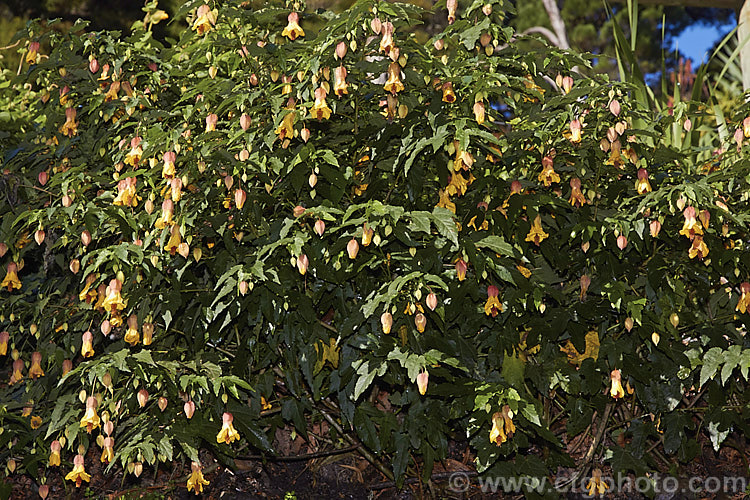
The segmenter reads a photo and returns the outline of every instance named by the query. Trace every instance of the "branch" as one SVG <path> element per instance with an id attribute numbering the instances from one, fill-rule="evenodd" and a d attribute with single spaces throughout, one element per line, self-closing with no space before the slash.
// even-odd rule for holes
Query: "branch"
<path id="1" fill-rule="evenodd" d="M 543 0 L 543 3 L 548 14 L 550 22 L 558 40 L 557 46 L 562 49 L 571 49 L 567 39 L 565 24 L 560 13 L 556 0 Z"/>
<path id="2" fill-rule="evenodd" d="M 550 42 L 554 45 L 560 47 L 560 42 L 557 36 L 552 31 L 545 27 L 541 26 L 537 26 L 526 29 L 520 34 L 524 35 L 532 33 L 537 33 L 542 35 L 549 39 Z"/>

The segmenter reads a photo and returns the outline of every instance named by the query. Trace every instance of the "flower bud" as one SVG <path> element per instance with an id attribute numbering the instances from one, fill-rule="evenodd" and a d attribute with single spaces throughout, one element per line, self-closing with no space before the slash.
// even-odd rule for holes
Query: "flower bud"
<path id="1" fill-rule="evenodd" d="M 145 389 L 140 389 L 137 394 L 137 399 L 138 403 L 141 408 L 145 406 L 147 403 L 149 398 L 149 394 L 147 390 Z"/>
<path id="2" fill-rule="evenodd" d="M 427 297 L 426 299 L 426 303 L 430 310 L 434 311 L 437 306 L 437 298 L 435 294 L 434 293 L 430 293 Z"/>
<path id="3" fill-rule="evenodd" d="M 428 388 L 429 374 L 427 370 L 426 370 L 419 373 L 416 380 L 419 392 L 422 395 L 426 394 L 427 388 Z"/>
<path id="4" fill-rule="evenodd" d="M 184 405 L 183 409 L 185 414 L 188 419 L 191 419 L 195 411 L 195 405 L 193 401 L 189 401 L 184 404 Z"/>
<path id="5" fill-rule="evenodd" d="M 392 328 L 393 320 L 391 313 L 385 311 L 380 318 L 382 329 L 384 334 L 389 334 Z"/>
<path id="6" fill-rule="evenodd" d="M 355 259 L 357 256 L 359 249 L 359 245 L 356 239 L 353 238 L 348 242 L 347 247 L 347 252 L 350 259 Z"/>

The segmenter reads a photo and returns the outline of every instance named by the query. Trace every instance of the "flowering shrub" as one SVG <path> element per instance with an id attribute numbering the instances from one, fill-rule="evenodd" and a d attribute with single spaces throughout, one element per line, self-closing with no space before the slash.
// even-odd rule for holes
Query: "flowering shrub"
<path id="1" fill-rule="evenodd" d="M 572 462 L 563 444 L 596 421 L 607 428 L 586 458 L 598 455 L 620 471 L 657 467 L 645 450 L 655 446 L 685 462 L 697 454 L 696 433 L 706 431 L 717 449 L 732 429 L 746 429 L 741 408 L 750 364 L 744 333 L 750 296 L 747 222 L 746 127 L 731 138 L 725 130 L 708 147 L 695 147 L 714 119 L 698 101 L 658 110 L 640 86 L 587 75 L 587 58 L 551 49 L 517 52 L 502 1 L 448 3 L 450 24 L 425 41 L 412 28 L 436 14 L 410 5 L 362 0 L 343 13 L 309 12 L 298 2 L 214 2 L 188 1 L 176 15 L 191 27 L 166 46 L 151 37 L 150 28 L 166 16 L 152 1 L 130 35 L 86 31 L 82 23 L 63 36 L 32 22 L 20 36 L 29 40 L 24 70 L 9 82 L 6 99 L 24 105 L 3 127 L 0 325 L 3 374 L 0 451 L 9 473 L 24 471 L 44 483 L 45 469 L 59 466 L 77 486 L 90 480 L 84 462 L 88 449 L 101 450 L 101 461 L 139 476 L 144 466 L 186 458 L 193 464 L 187 487 L 198 494 L 206 487 L 197 450 L 206 449 L 226 463 L 245 446 L 270 455 L 274 429 L 289 424 L 304 438 L 308 419 L 324 416 L 364 444 L 369 457 L 401 483 L 418 456 L 423 480 L 447 453 L 447 442 L 469 436 L 479 472 L 545 475 Z"/>

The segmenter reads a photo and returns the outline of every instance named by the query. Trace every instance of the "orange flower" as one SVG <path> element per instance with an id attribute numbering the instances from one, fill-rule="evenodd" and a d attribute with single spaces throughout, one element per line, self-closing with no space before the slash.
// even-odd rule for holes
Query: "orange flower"
<path id="1" fill-rule="evenodd" d="M 683 213 L 685 219 L 683 227 L 679 234 L 683 235 L 692 240 L 694 239 L 696 235 L 702 235 L 703 233 L 701 223 L 696 218 L 696 209 L 692 206 L 688 206 Z"/>
<path id="2" fill-rule="evenodd" d="M 645 194 L 652 191 L 652 189 L 648 180 L 648 173 L 646 169 L 640 168 L 637 173 L 637 180 L 635 185 L 636 191 L 640 194 Z"/>
<path id="3" fill-rule="evenodd" d="M 750 282 L 743 282 L 740 286 L 741 296 L 737 304 L 736 310 L 743 314 L 750 308 Z M 7 333 L 8 332 L 2 332 Z"/>
<path id="4" fill-rule="evenodd" d="M 396 94 L 400 91 L 403 91 L 405 87 L 404 86 L 400 79 L 401 69 L 397 62 L 390 62 L 388 69 L 388 78 L 384 86 L 384 90 L 391 93 Z"/>
<path id="5" fill-rule="evenodd" d="M 586 204 L 586 200 L 581 190 L 581 180 L 578 178 L 573 178 L 570 180 L 571 192 L 571 196 L 569 201 L 571 205 L 576 206 L 582 206 Z"/>
<path id="6" fill-rule="evenodd" d="M 525 241 L 534 243 L 538 246 L 545 239 L 550 235 L 543 231 L 541 224 L 541 219 L 540 215 L 537 215 L 525 240 Z"/>
<path id="7" fill-rule="evenodd" d="M 66 475 L 65 479 L 73 481 L 76 483 L 76 487 L 80 487 L 83 481 L 90 482 L 90 475 L 85 472 L 84 465 L 84 459 L 83 455 L 79 454 L 74 458 L 74 469 Z"/>
<path id="8" fill-rule="evenodd" d="M 60 127 L 60 133 L 66 136 L 71 137 L 77 134 L 77 130 L 78 124 L 75 120 L 77 112 L 75 108 L 71 107 L 66 109 L 65 113 L 66 115 L 66 120 L 64 124 Z"/>
<path id="9" fill-rule="evenodd" d="M 445 190 L 439 190 L 439 203 L 435 206 L 445 208 L 449 210 L 455 214 L 456 212 L 456 205 L 450 199 L 447 189 Z"/>
<path id="10" fill-rule="evenodd" d="M 489 316 L 496 317 L 498 313 L 503 311 L 503 307 L 498 298 L 499 290 L 496 286 L 492 285 L 487 288 L 488 299 L 485 304 L 484 308 L 485 314 Z"/>
<path id="11" fill-rule="evenodd" d="M 560 177 L 554 170 L 552 157 L 546 155 L 542 160 L 542 164 L 543 168 L 542 172 L 538 175 L 538 180 L 544 184 L 544 186 L 549 187 L 553 183 L 560 183 Z"/>
<path id="12" fill-rule="evenodd" d="M 232 413 L 224 412 L 222 419 L 223 419 L 222 428 L 217 436 L 217 443 L 223 443 L 230 444 L 234 441 L 240 439 L 239 433 L 235 429 L 232 424 L 233 418 Z"/>
<path id="13" fill-rule="evenodd" d="M 466 180 L 460 173 L 456 172 L 450 176 L 450 181 L 446 189 L 447 194 L 452 196 L 457 195 L 461 196 L 465 194 L 467 189 L 471 182 Z"/>
<path id="14" fill-rule="evenodd" d="M 35 379 L 44 376 L 44 372 L 41 365 L 42 356 L 40 352 L 33 352 L 31 358 L 31 366 L 28 374 L 30 379 Z"/>
<path id="15" fill-rule="evenodd" d="M 6 276 L 0 284 L 0 288 L 7 288 L 10 293 L 15 289 L 20 289 L 22 285 L 17 275 L 18 269 L 18 265 L 14 262 L 10 262 L 7 266 Z"/>
<path id="16" fill-rule="evenodd" d="M 623 387 L 621 383 L 621 372 L 619 369 L 611 370 L 610 379 L 611 377 L 611 385 L 610 394 L 613 398 L 618 399 L 623 398 L 625 393 Z"/>
<path id="17" fill-rule="evenodd" d="M 196 495 L 203 493 L 203 486 L 210 484 L 209 481 L 205 480 L 202 473 L 200 463 L 192 462 L 191 466 L 192 472 L 187 482 L 187 490 L 188 492 L 192 489 Z"/>
<path id="18" fill-rule="evenodd" d="M 282 32 L 282 36 L 287 36 L 290 40 L 294 41 L 296 38 L 305 36 L 304 30 L 300 27 L 299 22 L 299 16 L 297 12 L 293 12 L 288 15 L 288 24 Z"/>
<path id="19" fill-rule="evenodd" d="M 91 396 L 86 399 L 86 410 L 84 415 L 80 422 L 80 428 L 86 428 L 87 433 L 91 433 L 93 429 L 100 427 L 100 419 L 96 412 L 96 408 L 98 403 L 96 397 Z"/>
<path id="20" fill-rule="evenodd" d="M 12 372 L 11 377 L 9 380 L 9 385 L 13 385 L 16 383 L 21 381 L 24 377 L 22 371 L 24 367 L 24 363 L 22 359 L 16 359 L 13 363 L 12 368 Z"/>
<path id="21" fill-rule="evenodd" d="M 315 90 L 315 101 L 313 106 L 311 109 L 311 115 L 319 121 L 323 119 L 329 119 L 331 115 L 331 110 L 328 106 L 326 102 L 326 91 L 323 87 L 319 87 L 319 88 Z"/>
<path id="22" fill-rule="evenodd" d="M 347 72 L 346 68 L 342 65 L 334 69 L 334 94 L 340 97 L 348 93 L 348 83 L 346 82 Z"/>

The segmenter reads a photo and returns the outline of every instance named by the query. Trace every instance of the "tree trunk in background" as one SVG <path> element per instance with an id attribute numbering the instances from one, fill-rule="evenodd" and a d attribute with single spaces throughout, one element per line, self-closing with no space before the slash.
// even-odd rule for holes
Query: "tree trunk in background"
<path id="1" fill-rule="evenodd" d="M 558 47 L 562 49 L 571 49 L 567 38 L 565 24 L 561 16 L 559 8 L 557 4 L 557 0 L 543 0 L 544 5 L 549 17 L 553 29 L 556 35 L 558 43 Z"/>
<path id="2" fill-rule="evenodd" d="M 746 92 L 750 87 L 750 1 L 746 0 L 739 11 L 738 18 L 738 42 L 740 49 L 740 63 L 742 72 L 743 88 Z"/>

